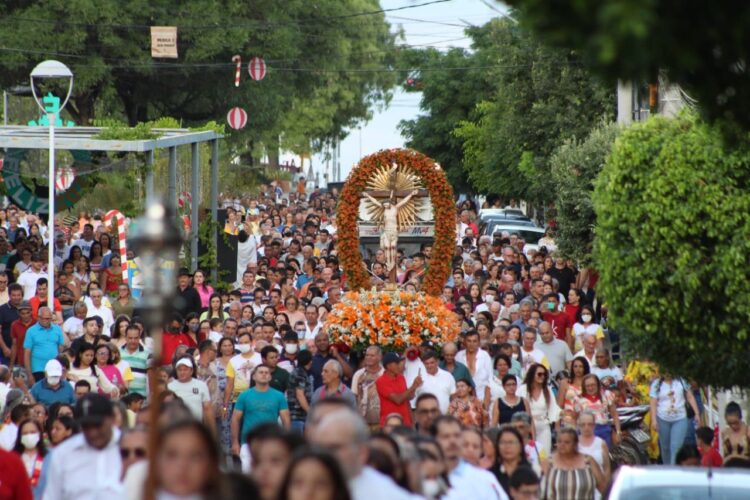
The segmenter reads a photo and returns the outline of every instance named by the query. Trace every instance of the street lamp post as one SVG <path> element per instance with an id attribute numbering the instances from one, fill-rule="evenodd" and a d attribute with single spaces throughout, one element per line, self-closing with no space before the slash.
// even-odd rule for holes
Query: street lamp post
<path id="1" fill-rule="evenodd" d="M 55 131 L 55 122 L 58 115 L 66 105 L 71 95 L 73 84 L 73 75 L 69 68 L 61 62 L 53 60 L 47 60 L 35 66 L 30 75 L 30 83 L 33 96 L 42 113 L 46 114 L 49 126 L 49 144 L 48 195 L 49 200 L 48 219 L 48 267 L 47 271 L 49 276 L 47 305 L 54 312 L 54 246 L 55 218 L 55 149 L 54 145 Z M 50 79 L 68 80 L 68 87 L 66 96 L 57 109 L 50 111 L 44 104 L 43 100 L 37 95 L 35 85 L 41 80 L 52 80 Z"/>
<path id="2" fill-rule="evenodd" d="M 152 367 L 148 372 L 150 391 L 149 465 L 149 472 L 144 492 L 144 499 L 149 500 L 155 499 L 156 458 L 156 446 L 158 442 L 158 422 L 161 406 L 156 389 L 158 385 L 158 374 L 154 368 L 161 363 L 162 329 L 169 319 L 176 293 L 176 275 L 179 253 L 183 239 L 180 228 L 176 225 L 174 214 L 161 203 L 151 203 L 147 208 L 145 216 L 137 220 L 129 238 L 128 247 L 134 250 L 141 274 L 143 285 L 141 301 L 141 307 L 146 329 L 151 333 L 153 341 Z"/>

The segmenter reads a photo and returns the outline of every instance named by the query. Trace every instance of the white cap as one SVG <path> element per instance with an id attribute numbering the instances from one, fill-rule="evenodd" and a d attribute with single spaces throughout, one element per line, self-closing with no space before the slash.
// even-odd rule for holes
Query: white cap
<path id="1" fill-rule="evenodd" d="M 62 376 L 63 372 L 63 368 L 60 362 L 55 359 L 51 359 L 46 363 L 44 371 L 47 376 Z"/>
<path id="2" fill-rule="evenodd" d="M 189 359 L 185 357 L 184 357 L 177 361 L 175 367 L 184 366 L 186 366 L 192 369 L 194 367 L 193 366 Z"/>

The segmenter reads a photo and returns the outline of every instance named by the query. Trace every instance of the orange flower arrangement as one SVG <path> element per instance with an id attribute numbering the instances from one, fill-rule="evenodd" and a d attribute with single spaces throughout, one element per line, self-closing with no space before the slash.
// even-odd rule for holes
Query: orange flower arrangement
<path id="1" fill-rule="evenodd" d="M 338 240 L 337 245 L 338 258 L 345 271 L 352 290 L 366 289 L 370 287 L 370 278 L 360 253 L 357 220 L 361 195 L 370 177 L 383 165 L 397 164 L 411 167 L 420 177 L 429 193 L 435 219 L 435 235 L 431 259 L 422 284 L 422 291 L 431 296 L 439 296 L 451 270 L 451 258 L 454 252 L 456 237 L 456 211 L 453 192 L 444 172 L 434 160 L 418 152 L 408 149 L 390 149 L 377 152 L 362 159 L 349 175 L 342 189 L 337 209 Z"/>
<path id="2" fill-rule="evenodd" d="M 332 343 L 341 343 L 360 353 L 373 344 L 379 346 L 385 351 L 394 351 L 401 352 L 409 346 L 418 346 L 424 341 L 430 341 L 437 346 L 442 346 L 447 342 L 455 340 L 460 330 L 456 315 L 445 307 L 441 299 L 420 293 L 413 293 L 401 291 L 384 292 L 361 290 L 357 292 L 347 292 L 327 316 L 325 328 Z"/>

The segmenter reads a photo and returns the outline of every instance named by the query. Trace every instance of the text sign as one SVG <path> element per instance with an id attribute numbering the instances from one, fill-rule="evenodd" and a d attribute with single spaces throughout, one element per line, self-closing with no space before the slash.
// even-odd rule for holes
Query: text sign
<path id="1" fill-rule="evenodd" d="M 403 231 L 399 232 L 399 238 L 404 237 L 415 237 L 434 238 L 434 223 L 423 222 L 419 222 Z M 378 238 L 382 235 L 382 230 L 378 225 L 361 223 L 358 223 L 359 235 L 360 238 L 367 237 Z"/>
<path id="2" fill-rule="evenodd" d="M 171 27 L 155 26 L 151 28 L 151 53 L 153 58 L 178 58 L 177 45 L 177 27 Z"/>

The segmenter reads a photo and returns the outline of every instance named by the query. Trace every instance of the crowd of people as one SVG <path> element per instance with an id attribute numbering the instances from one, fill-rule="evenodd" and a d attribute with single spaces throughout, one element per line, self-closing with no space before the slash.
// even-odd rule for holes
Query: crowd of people
<path id="1" fill-rule="evenodd" d="M 116 242 L 98 218 L 84 213 L 73 223 L 58 221 L 50 232 L 40 218 L 11 206 L 0 213 L 0 498 L 87 499 L 110 495 L 141 499 L 152 488 L 158 498 L 366 499 L 435 498 L 591 499 L 603 495 L 614 473 L 609 451 L 623 440 L 617 407 L 650 403 L 652 428 L 658 432 L 662 463 L 742 464 L 750 460 L 750 433 L 737 403 L 728 405 L 720 454 L 714 447 L 714 431 L 703 426 L 704 408 L 691 383 L 666 374 L 652 382 L 649 401 L 636 401 L 611 353 L 618 346 L 606 326 L 607 308 L 596 294 L 596 274 L 555 255 L 552 235 L 532 248 L 515 234 L 482 235 L 476 223 L 477 207 L 470 201 L 457 206 L 457 239 L 451 275 L 447 278 L 441 299 L 461 323 L 461 336 L 453 343 L 411 346 L 403 352 L 384 352 L 376 345 L 360 353 L 331 342 L 324 327 L 327 315 L 349 288 L 336 255 L 336 192 L 306 191 L 303 185 L 286 194 L 272 185 L 252 199 L 226 200 L 226 233 L 238 236 L 238 277 L 232 286 L 211 285 L 207 272 L 179 270 L 172 316 L 159 332 L 146 330 L 139 303 L 122 274 Z M 399 249 L 397 276 L 403 288 L 417 290 L 433 255 L 429 242 L 410 255 Z M 364 256 L 376 287 L 385 284 L 387 271 L 382 250 Z M 54 304 L 47 304 L 47 249 L 55 253 Z M 159 404 L 159 421 L 152 421 L 149 409 Z M 149 433 L 155 431 L 158 443 L 149 446 Z"/>

